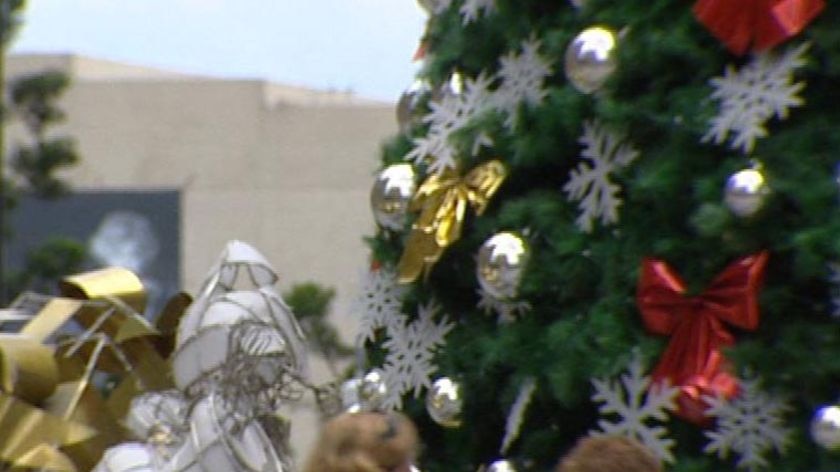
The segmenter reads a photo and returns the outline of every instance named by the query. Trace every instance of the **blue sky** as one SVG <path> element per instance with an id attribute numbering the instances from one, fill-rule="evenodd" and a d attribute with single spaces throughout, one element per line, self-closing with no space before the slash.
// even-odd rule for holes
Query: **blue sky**
<path id="1" fill-rule="evenodd" d="M 260 78 L 286 83 L 324 89 L 352 90 L 361 96 L 396 101 L 402 91 L 410 85 L 417 67 L 411 60 L 423 31 L 426 15 L 415 0 L 29 0 L 23 27 L 12 46 L 12 52 L 51 52 L 72 53 L 219 77 Z"/>

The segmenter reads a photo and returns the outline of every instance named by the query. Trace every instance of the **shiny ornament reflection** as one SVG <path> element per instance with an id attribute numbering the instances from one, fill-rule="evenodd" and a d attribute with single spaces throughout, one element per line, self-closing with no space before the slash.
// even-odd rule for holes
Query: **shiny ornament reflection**
<path id="1" fill-rule="evenodd" d="M 490 464 L 486 471 L 487 472 L 516 472 L 516 468 L 514 467 L 512 463 L 506 460 L 497 460 Z"/>
<path id="2" fill-rule="evenodd" d="M 380 409 L 388 393 L 387 385 L 381 371 L 377 370 L 372 370 L 365 375 L 361 380 L 359 384 L 359 398 L 362 409 L 366 411 L 374 411 Z"/>
<path id="3" fill-rule="evenodd" d="M 833 405 L 819 408 L 813 416 L 810 427 L 810 432 L 813 440 L 822 447 L 829 450 L 836 450 L 840 449 L 840 407 Z"/>
<path id="4" fill-rule="evenodd" d="M 529 257 L 529 247 L 523 238 L 514 232 L 501 232 L 488 239 L 480 248 L 477 260 L 477 279 L 483 290 L 495 298 L 501 300 L 509 299 L 516 297 L 519 284 Z"/>
<path id="5" fill-rule="evenodd" d="M 421 116 L 419 112 L 420 105 L 424 97 L 431 93 L 431 88 L 428 82 L 422 79 L 416 79 L 412 84 L 401 96 L 398 102 L 396 110 L 397 121 L 399 126 L 400 132 L 407 133 L 418 121 Z"/>
<path id="6" fill-rule="evenodd" d="M 728 208 L 738 217 L 749 217 L 755 215 L 763 206 L 770 192 L 763 175 L 758 169 L 746 169 L 738 172 L 729 177 L 726 184 L 724 194 L 724 201 Z"/>
<path id="7" fill-rule="evenodd" d="M 374 183 L 370 196 L 370 201 L 373 214 L 378 224 L 384 228 L 400 232 L 404 227 L 408 206 L 415 192 L 414 170 L 410 164 L 394 164 L 386 168 L 379 173 Z"/>
<path id="8" fill-rule="evenodd" d="M 599 26 L 589 28 L 578 34 L 568 47 L 565 54 L 565 72 L 566 76 L 573 86 L 581 92 L 589 94 L 599 90 L 616 69 L 617 65 L 616 53 L 617 43 L 617 36 L 612 30 Z"/>
<path id="9" fill-rule="evenodd" d="M 426 402 L 426 409 L 430 416 L 434 421 L 442 426 L 449 428 L 454 428 L 461 425 L 461 414 L 463 399 L 460 392 L 460 385 L 445 376 L 435 381 L 427 393 Z"/>

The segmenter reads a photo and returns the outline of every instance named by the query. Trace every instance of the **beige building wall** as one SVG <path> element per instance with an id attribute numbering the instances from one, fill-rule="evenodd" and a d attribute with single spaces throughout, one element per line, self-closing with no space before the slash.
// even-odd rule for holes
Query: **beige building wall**
<path id="1" fill-rule="evenodd" d="M 238 238 L 257 247 L 278 270 L 283 289 L 295 282 L 312 280 L 335 288 L 338 293 L 332 316 L 347 341 L 352 339 L 356 322 L 349 309 L 358 287 L 359 273 L 367 266 L 367 252 L 361 239 L 374 228 L 368 200 L 381 142 L 397 131 L 392 104 L 361 99 L 346 93 L 322 92 L 252 80 L 216 80 L 73 56 L 12 56 L 7 63 L 8 77 L 53 67 L 69 72 L 73 84 L 61 102 L 69 118 L 58 132 L 76 137 L 83 162 L 65 175 L 78 188 L 115 189 L 174 188 L 182 190 L 181 265 L 184 289 L 195 294 L 204 276 L 227 241 Z M 317 428 L 315 411 L 303 409 L 293 416 L 293 443 L 300 457 L 309 448 Z M 328 379 L 323 364 L 314 367 L 317 380 Z M 12 124 L 6 140 L 12 142 L 21 131 Z"/>

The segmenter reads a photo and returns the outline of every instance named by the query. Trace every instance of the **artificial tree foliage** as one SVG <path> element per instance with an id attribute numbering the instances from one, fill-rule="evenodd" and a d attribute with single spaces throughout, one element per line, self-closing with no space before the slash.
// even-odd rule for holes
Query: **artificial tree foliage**
<path id="1" fill-rule="evenodd" d="M 767 452 L 768 469 L 776 472 L 829 471 L 840 469 L 840 454 L 816 445 L 808 430 L 816 408 L 837 402 L 840 383 L 840 319 L 833 315 L 837 288 L 831 279 L 831 264 L 840 261 L 840 191 L 837 168 L 840 157 L 840 110 L 835 99 L 840 78 L 840 5 L 832 2 L 801 32 L 769 51 L 773 54 L 808 42 L 807 64 L 795 71 L 795 80 L 804 82 L 802 106 L 792 108 L 786 119 L 770 118 L 767 133 L 749 153 L 703 139 L 719 107 L 709 80 L 724 74 L 726 66 L 744 67 L 754 56 L 734 54 L 693 15 L 691 2 L 670 0 L 632 1 L 585 0 L 579 9 L 567 1 L 495 0 L 495 10 L 466 25 L 459 11 L 464 2 L 457 0 L 430 16 L 423 40 L 426 52 L 420 77 L 439 89 L 455 71 L 467 78 L 497 71 L 500 57 L 530 38 L 540 41 L 540 54 L 552 64 L 552 74 L 544 80 L 545 96 L 537 106 L 519 106 L 517 127 L 507 131 L 502 114 L 490 110 L 471 124 L 493 136 L 493 144 L 472 155 L 463 144 L 459 163 L 466 169 L 490 159 L 501 159 L 510 173 L 481 216 L 468 212 L 461 238 L 448 248 L 427 276 L 407 285 L 406 313 L 416 301 L 437 300 L 456 325 L 436 359 L 439 374 L 459 381 L 464 398 L 462 426 L 447 430 L 430 419 L 421 400 L 408 399 L 406 408 L 418 422 L 425 446 L 419 464 L 427 472 L 472 471 L 499 458 L 507 414 L 523 380 L 533 376 L 538 386 L 525 414 L 520 435 L 504 456 L 521 470 L 548 471 L 576 440 L 598 426 L 591 379 L 617 376 L 637 351 L 650 371 L 670 340 L 646 331 L 635 299 L 642 262 L 645 257 L 663 259 L 686 281 L 689 294 L 700 294 L 731 261 L 766 250 L 769 256 L 759 297 L 760 321 L 754 332 L 731 327 L 736 346 L 725 351 L 735 375 L 759 377 L 766 392 L 784 398 L 791 407 L 783 419 L 792 432 L 785 453 Z M 622 200 L 619 222 L 584 232 L 575 223 L 579 207 L 561 190 L 580 161 L 582 127 L 593 120 L 625 136 L 640 156 L 613 175 Z M 530 259 L 518 289 L 518 299 L 529 302 L 531 310 L 513 322 L 501 324 L 477 307 L 476 253 L 483 242 L 500 231 L 521 231 L 530 245 Z M 565 78 L 564 53 L 576 34 L 593 25 L 606 25 L 619 33 L 616 70 L 595 94 L 582 94 Z M 708 428 L 672 416 L 666 424 L 677 443 L 669 470 L 685 472 L 736 470 L 737 455 L 722 459 L 703 452 Z M 771 190 L 758 213 L 743 218 L 734 214 L 724 202 L 724 186 L 731 175 L 758 162 Z M 429 127 L 422 120 L 434 98 L 431 94 L 417 104 L 415 125 L 383 146 L 381 167 L 400 162 Z M 386 267 L 396 267 L 417 213 L 410 213 L 403 233 L 380 229 L 369 240 L 374 259 Z M 423 164 L 415 165 L 418 185 L 429 176 Z"/>

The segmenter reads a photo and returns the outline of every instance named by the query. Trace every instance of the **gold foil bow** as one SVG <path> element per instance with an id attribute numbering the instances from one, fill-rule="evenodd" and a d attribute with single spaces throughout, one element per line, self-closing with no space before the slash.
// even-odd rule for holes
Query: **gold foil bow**
<path id="1" fill-rule="evenodd" d="M 410 283 L 416 280 L 421 273 L 427 273 L 440 258 L 446 248 L 460 238 L 467 207 L 472 206 L 478 216 L 483 213 L 492 197 L 507 176 L 507 171 L 501 161 L 492 160 L 474 168 L 461 178 L 455 171 L 448 171 L 428 177 L 419 188 L 409 207 L 409 211 L 420 211 L 420 215 L 414 223 L 398 266 L 398 279 L 400 283 Z"/>
<path id="2" fill-rule="evenodd" d="M 92 469 L 106 448 L 128 438 L 119 422 L 127 407 L 127 398 L 139 391 L 170 388 L 172 383 L 164 355 L 155 343 L 162 341 L 159 332 L 142 317 L 146 294 L 138 277 L 126 269 L 110 268 L 65 278 L 60 285 L 63 297 L 52 298 L 18 333 L 0 335 L 0 469 L 4 464 L 15 469 L 38 469 L 57 472 L 73 472 Z M 92 381 L 94 372 L 122 374 L 121 381 L 108 399 L 104 399 Z M 166 318 L 168 323 L 176 323 L 188 300 L 171 306 Z M 72 319 L 82 328 L 82 333 L 69 334 L 61 328 Z"/>

